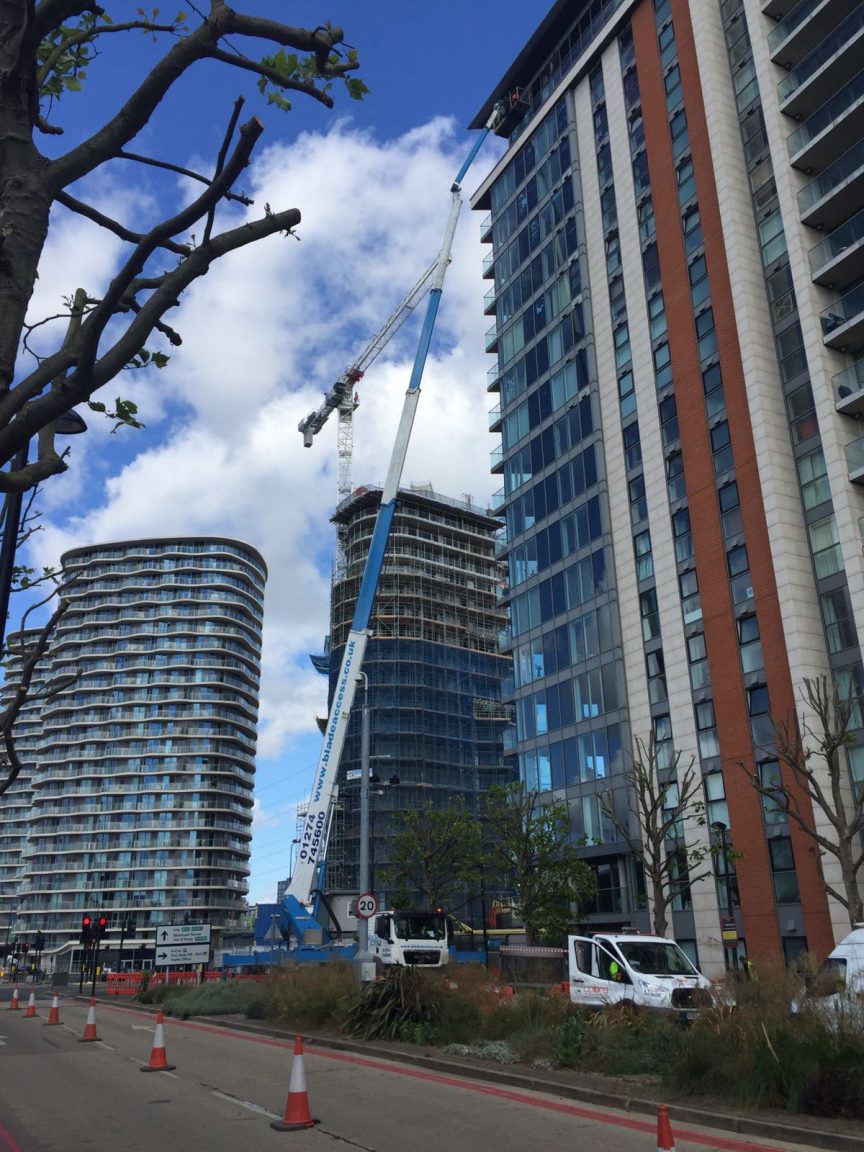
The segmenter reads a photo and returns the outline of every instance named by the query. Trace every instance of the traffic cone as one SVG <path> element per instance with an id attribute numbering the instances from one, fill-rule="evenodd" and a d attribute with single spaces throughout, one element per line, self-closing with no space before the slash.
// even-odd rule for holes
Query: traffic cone
<path id="1" fill-rule="evenodd" d="M 12 997 L 9 1006 L 9 1010 L 19 1010 L 19 996 L 17 984 L 13 989 Z"/>
<path id="2" fill-rule="evenodd" d="M 91 1042 L 100 1040 L 97 1034 L 96 1027 L 95 1007 L 96 1003 L 95 998 L 91 998 L 89 1002 L 89 1007 L 84 1030 L 78 1042 Z"/>
<path id="3" fill-rule="evenodd" d="M 61 1023 L 59 1015 L 59 1000 L 56 994 L 53 997 L 48 1019 L 47 1021 L 47 1025 L 58 1025 Z"/>
<path id="4" fill-rule="evenodd" d="M 661 1103 L 658 1107 L 657 1132 L 657 1152 L 675 1152 L 675 1145 L 670 1123 L 667 1106 Z"/>
<path id="5" fill-rule="evenodd" d="M 154 1071 L 166 1071 L 173 1070 L 176 1066 L 168 1064 L 167 1060 L 164 1037 L 164 1021 L 163 1012 L 161 1008 L 157 1014 L 154 1040 L 148 1065 L 142 1066 L 140 1070 L 145 1072 Z"/>
<path id="6" fill-rule="evenodd" d="M 289 1131 L 307 1129 L 321 1122 L 317 1119 L 313 1119 L 310 1112 L 306 1087 L 303 1057 L 303 1043 L 301 1035 L 296 1035 L 294 1055 L 286 1105 L 282 1121 L 271 1121 L 271 1128 L 281 1131 Z"/>
<path id="7" fill-rule="evenodd" d="M 24 1014 L 24 1018 L 36 1018 L 35 991 L 31 990 L 29 997 L 28 1004 Z"/>

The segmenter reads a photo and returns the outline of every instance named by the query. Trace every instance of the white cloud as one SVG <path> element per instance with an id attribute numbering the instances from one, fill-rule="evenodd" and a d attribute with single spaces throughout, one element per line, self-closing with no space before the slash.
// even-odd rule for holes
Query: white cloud
<path id="1" fill-rule="evenodd" d="M 387 143 L 340 123 L 325 135 L 302 134 L 293 144 L 268 148 L 247 173 L 258 214 L 266 201 L 276 209 L 297 205 L 303 213 L 299 239 L 275 237 L 221 261 L 195 286 L 171 321 L 185 341 L 164 372 L 115 388 L 123 396 L 134 391 L 149 433 L 108 440 L 103 429 L 76 441 L 71 473 L 55 483 L 44 505 L 50 522 L 31 547 L 37 563 L 53 563 L 68 546 L 151 535 L 198 533 L 239 537 L 258 548 L 268 564 L 260 742 L 261 757 L 277 757 L 315 731 L 314 716 L 326 707 L 326 681 L 312 670 L 307 653 L 319 650 L 328 624 L 332 510 L 335 498 L 336 420 L 305 450 L 296 423 L 320 403 L 322 393 L 354 359 L 437 254 L 450 205 L 450 184 L 472 140 L 441 118 Z M 465 205 L 453 252 L 404 477 L 405 482 L 428 482 L 450 497 L 468 493 L 483 505 L 498 482 L 489 473 L 488 397 L 483 333 L 492 321 L 484 317 L 478 218 Z M 425 302 L 363 379 L 355 426 L 354 484 L 384 479 L 410 371 Z M 80 263 L 79 228 L 70 225 L 53 236 L 44 286 L 57 281 L 66 259 Z M 93 279 L 104 276 L 107 254 L 94 262 Z"/>

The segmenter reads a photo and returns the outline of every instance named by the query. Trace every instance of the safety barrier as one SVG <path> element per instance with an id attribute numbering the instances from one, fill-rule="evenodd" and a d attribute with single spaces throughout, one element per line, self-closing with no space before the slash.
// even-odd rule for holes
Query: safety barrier
<path id="1" fill-rule="evenodd" d="M 143 980 L 149 988 L 164 985 L 186 984 L 196 986 L 200 982 L 198 972 L 174 971 L 160 972 L 129 972 L 109 974 L 106 978 L 106 992 L 108 996 L 133 996 L 140 990 Z"/>

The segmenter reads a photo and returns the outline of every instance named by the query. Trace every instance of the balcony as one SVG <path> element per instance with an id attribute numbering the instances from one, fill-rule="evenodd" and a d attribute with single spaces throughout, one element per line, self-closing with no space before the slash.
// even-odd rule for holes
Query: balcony
<path id="1" fill-rule="evenodd" d="M 480 238 L 482 243 L 491 243 L 492 239 L 492 218 L 490 212 L 482 221 L 480 225 Z"/>
<path id="2" fill-rule="evenodd" d="M 508 651 L 512 648 L 513 642 L 512 627 L 509 625 L 499 631 L 498 636 L 498 648 L 500 652 L 504 652 Z M 864 465 L 862 465 L 862 471 L 864 471 Z"/>
<path id="3" fill-rule="evenodd" d="M 494 288 L 485 294 L 484 299 L 484 314 L 487 315 L 493 314 L 495 310 L 496 298 L 496 292 Z"/>
<path id="4" fill-rule="evenodd" d="M 848 0 L 799 0 L 768 35 L 769 52 L 774 63 L 788 69 L 796 67 L 811 51 L 814 41 L 824 39 L 849 14 Z"/>
<path id="5" fill-rule="evenodd" d="M 827 346 L 846 351 L 855 351 L 864 346 L 864 282 L 843 296 L 829 308 L 822 313 L 820 318 L 824 342 Z"/>
<path id="6" fill-rule="evenodd" d="M 831 288 L 842 289 L 864 276 L 864 209 L 835 230 L 819 244 L 810 250 L 809 261 L 813 281 Z"/>
<path id="7" fill-rule="evenodd" d="M 849 16 L 794 69 L 778 84 L 778 95 L 782 113 L 801 119 L 810 115 L 835 92 L 855 75 L 860 66 L 864 41 L 864 7 L 860 7 Z"/>
<path id="8" fill-rule="evenodd" d="M 822 105 L 788 138 L 787 145 L 791 166 L 806 171 L 822 169 L 840 154 L 844 153 L 864 136 L 864 71 L 863 69 Z"/>
<path id="9" fill-rule="evenodd" d="M 490 453 L 490 471 L 493 473 L 501 473 L 503 470 L 503 447 L 499 446 Z"/>
<path id="10" fill-rule="evenodd" d="M 834 376 L 832 381 L 836 399 L 835 406 L 837 411 L 843 415 L 856 417 L 864 414 L 864 358 L 861 358 L 848 368 Z"/>
<path id="11" fill-rule="evenodd" d="M 500 431 L 502 420 L 501 404 L 499 403 L 494 406 L 489 412 L 489 431 L 493 433 Z"/>
<path id="12" fill-rule="evenodd" d="M 489 369 L 486 377 L 487 381 L 486 392 L 500 392 L 500 370 L 497 364 Z"/>
<path id="13" fill-rule="evenodd" d="M 846 445 L 845 451 L 847 467 L 850 481 L 856 484 L 864 485 L 864 436 Z"/>
<path id="14" fill-rule="evenodd" d="M 490 501 L 490 510 L 494 516 L 498 516 L 502 515 L 505 508 L 505 489 L 502 487 L 493 494 Z M 497 549 L 497 540 L 496 547 Z"/>
<path id="15" fill-rule="evenodd" d="M 487 330 L 485 340 L 486 353 L 496 353 L 498 349 L 498 330 L 497 323 Z"/>
<path id="16" fill-rule="evenodd" d="M 798 193 L 798 202 L 802 223 L 825 230 L 835 228 L 864 206 L 864 139 L 860 139 L 843 155 L 839 157 Z"/>
<path id="17" fill-rule="evenodd" d="M 795 0 L 762 0 L 761 6 L 761 10 L 764 15 L 779 21 L 795 6 Z"/>
<path id="18" fill-rule="evenodd" d="M 482 269 L 482 275 L 484 279 L 490 279 L 494 278 L 494 253 L 489 253 L 483 258 Z"/>

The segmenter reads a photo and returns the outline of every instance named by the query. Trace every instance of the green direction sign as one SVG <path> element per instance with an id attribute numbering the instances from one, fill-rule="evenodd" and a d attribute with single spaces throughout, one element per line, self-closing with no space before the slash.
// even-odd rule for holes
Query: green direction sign
<path id="1" fill-rule="evenodd" d="M 182 924 L 161 926 L 156 929 L 156 937 L 155 941 L 157 948 L 174 945 L 209 944 L 211 936 L 211 924 Z"/>

